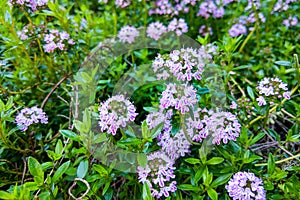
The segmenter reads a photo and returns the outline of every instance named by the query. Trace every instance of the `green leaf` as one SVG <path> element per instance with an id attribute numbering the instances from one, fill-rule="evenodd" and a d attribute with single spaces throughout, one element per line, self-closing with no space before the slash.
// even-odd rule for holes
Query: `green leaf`
<path id="1" fill-rule="evenodd" d="M 94 170 L 98 172 L 101 176 L 105 176 L 108 175 L 108 172 L 105 168 L 98 164 L 94 164 L 93 166 Z"/>
<path id="2" fill-rule="evenodd" d="M 143 200 L 148 200 L 153 199 L 151 195 L 151 192 L 149 187 L 147 183 L 145 182 L 143 185 L 143 191 L 142 196 Z"/>
<path id="3" fill-rule="evenodd" d="M 255 98 L 253 91 L 253 89 L 249 86 L 247 86 L 247 90 L 248 94 L 253 101 Z"/>
<path id="4" fill-rule="evenodd" d="M 13 200 L 17 199 L 14 195 L 4 191 L 0 191 L 0 199 L 7 200 Z"/>
<path id="5" fill-rule="evenodd" d="M 270 154 L 269 152 L 268 159 L 267 165 L 268 163 L 267 168 L 267 170 L 269 175 L 273 174 L 273 173 L 275 169 L 275 161 L 273 156 L 271 152 Z"/>
<path id="6" fill-rule="evenodd" d="M 38 195 L 39 199 L 42 200 L 50 200 L 51 198 L 50 197 L 50 193 L 51 192 L 48 191 L 44 192 Z"/>
<path id="7" fill-rule="evenodd" d="M 85 161 L 81 161 L 77 169 L 77 177 L 80 178 L 84 178 L 86 174 L 88 171 L 88 164 L 89 164 L 87 160 L 83 160 Z"/>
<path id="8" fill-rule="evenodd" d="M 194 179 L 195 184 L 198 184 L 199 180 L 202 178 L 204 170 L 204 168 L 200 167 L 202 168 L 199 168 L 196 172 Z"/>
<path id="9" fill-rule="evenodd" d="M 192 158 L 189 158 L 185 159 L 185 163 L 186 162 L 190 164 L 194 164 L 192 165 L 196 164 L 200 164 L 201 163 L 199 159 Z"/>
<path id="10" fill-rule="evenodd" d="M 111 182 L 106 182 L 105 186 L 102 192 L 102 195 L 106 195 L 105 194 L 109 188 Z"/>
<path id="11" fill-rule="evenodd" d="M 147 125 L 146 121 L 145 119 L 142 123 L 142 134 L 143 138 L 150 138 L 150 131 Z"/>
<path id="12" fill-rule="evenodd" d="M 54 174 L 52 179 L 52 183 L 56 183 L 62 176 L 67 170 L 69 168 L 70 162 L 71 161 L 68 161 L 66 162 L 60 166 Z"/>
<path id="13" fill-rule="evenodd" d="M 30 191 L 34 191 L 39 189 L 39 187 L 36 182 L 26 182 L 25 184 L 24 182 L 24 187 Z"/>
<path id="14" fill-rule="evenodd" d="M 28 168 L 30 172 L 30 174 L 34 176 L 34 180 L 37 184 L 39 186 L 43 184 L 44 178 L 44 173 L 42 169 L 42 165 L 34 158 L 33 157 L 29 157 L 28 160 Z"/>
<path id="15" fill-rule="evenodd" d="M 265 136 L 265 134 L 266 133 L 262 132 L 260 133 L 253 138 L 250 142 L 250 146 L 254 144 Z"/>
<path id="16" fill-rule="evenodd" d="M 147 164 L 147 156 L 145 154 L 139 153 L 137 156 L 138 163 L 141 167 L 145 168 Z"/>
<path id="17" fill-rule="evenodd" d="M 200 190 L 200 188 L 196 186 L 194 186 L 190 184 L 181 184 L 180 186 L 179 184 L 177 188 L 185 191 L 190 191 L 199 192 Z"/>
<path id="18" fill-rule="evenodd" d="M 216 165 L 222 163 L 224 160 L 224 158 L 220 157 L 213 157 L 213 158 L 207 161 L 206 164 L 209 165 Z"/>
<path id="19" fill-rule="evenodd" d="M 212 182 L 211 187 L 216 187 L 220 185 L 222 185 L 228 182 L 232 175 L 231 173 L 223 175 L 220 176 Z"/>
<path id="20" fill-rule="evenodd" d="M 58 131 L 66 137 L 72 140 L 76 141 L 80 141 L 80 139 L 79 135 L 78 135 L 75 133 L 69 130 L 60 130 Z"/>
<path id="21" fill-rule="evenodd" d="M 288 61 L 275 61 L 274 63 L 278 65 L 287 66 L 289 67 L 292 66 L 292 63 Z"/>
<path id="22" fill-rule="evenodd" d="M 214 189 L 210 188 L 208 188 L 207 192 L 209 197 L 213 200 L 218 200 L 218 194 Z"/>
<path id="23" fill-rule="evenodd" d="M 58 141 L 55 148 L 55 153 L 58 154 L 62 154 L 63 149 L 63 145 L 61 140 L 58 140 Z"/>

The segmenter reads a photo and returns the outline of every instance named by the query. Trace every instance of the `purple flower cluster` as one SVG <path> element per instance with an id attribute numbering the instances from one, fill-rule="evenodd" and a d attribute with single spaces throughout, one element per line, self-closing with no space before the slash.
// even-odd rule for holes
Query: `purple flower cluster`
<path id="1" fill-rule="evenodd" d="M 202 25 L 199 29 L 199 34 L 203 36 L 204 37 L 208 34 L 209 35 L 213 35 L 213 32 L 211 27 L 207 27 L 206 25 Z"/>
<path id="2" fill-rule="evenodd" d="M 108 135 L 109 134 L 115 135 L 117 130 L 120 126 L 125 127 L 127 122 L 132 121 L 134 121 L 135 117 L 139 114 L 135 112 L 137 110 L 136 109 L 133 104 L 122 95 L 115 95 L 117 96 L 113 96 L 101 104 L 101 107 L 99 107 L 99 118 L 100 116 L 99 125 L 101 128 L 102 132 L 106 130 L 107 130 Z"/>
<path id="3" fill-rule="evenodd" d="M 22 109 L 20 113 L 17 116 L 15 120 L 16 120 L 17 125 L 20 129 L 23 132 L 27 130 L 30 125 L 34 123 L 38 123 L 47 124 L 48 122 L 48 117 L 47 117 L 45 112 L 43 112 L 43 110 L 35 106 L 31 108 L 26 108 Z"/>
<path id="4" fill-rule="evenodd" d="M 44 42 L 46 43 L 44 46 L 45 53 L 46 52 L 50 53 L 54 52 L 54 50 L 58 49 L 63 50 L 67 50 L 67 45 L 73 45 L 76 43 L 72 40 L 74 39 L 70 39 L 70 35 L 66 32 L 64 31 L 60 32 L 59 30 L 50 30 L 49 33 L 44 35 Z"/>
<path id="5" fill-rule="evenodd" d="M 177 189 L 176 185 L 176 181 L 174 181 L 175 176 L 174 173 L 175 167 L 173 167 L 174 161 L 172 160 L 162 152 L 158 151 L 147 155 L 147 164 L 145 168 L 138 166 L 137 171 L 138 169 L 138 176 L 139 182 L 146 183 L 149 187 L 151 191 L 151 195 L 154 197 L 158 198 L 165 197 L 169 197 L 169 193 L 171 192 L 175 192 Z"/>
<path id="6" fill-rule="evenodd" d="M 196 91 L 193 86 L 185 84 L 179 84 L 169 83 L 166 88 L 162 93 L 162 96 L 160 100 L 160 104 L 162 108 L 167 109 L 170 107 L 175 107 L 175 109 L 180 111 L 183 114 L 187 112 L 192 108 L 193 108 L 197 101 Z"/>
<path id="7" fill-rule="evenodd" d="M 289 4 L 295 2 L 297 2 L 297 0 L 277 0 L 276 3 L 273 8 L 272 14 L 273 14 L 277 12 L 287 11 L 289 7 Z"/>
<path id="8" fill-rule="evenodd" d="M 264 189 L 262 180 L 255 176 L 255 174 L 248 172 L 238 172 L 233 176 L 225 187 L 229 194 L 229 196 L 233 198 L 233 200 L 262 200 L 266 200 L 266 193 Z"/>
<path id="9" fill-rule="evenodd" d="M 236 138 L 239 137 L 241 125 L 239 123 L 236 117 L 236 116 L 229 112 L 214 112 L 209 116 L 205 116 L 203 120 L 200 121 L 199 128 L 200 129 L 199 133 L 194 136 L 193 140 L 197 141 L 201 141 L 201 139 L 211 135 L 212 139 L 212 143 L 215 144 L 220 145 L 220 142 L 223 141 L 223 143 L 227 144 L 229 139 L 230 140 L 236 141 Z"/>
<path id="10" fill-rule="evenodd" d="M 157 14 L 162 15 L 177 15 L 181 12 L 188 13 L 189 11 L 189 7 L 190 5 L 193 6 L 196 4 L 196 0 L 176 0 L 175 3 L 175 4 L 168 0 L 156 0 L 155 3 L 155 5 L 149 11 L 149 15 Z"/>
<path id="11" fill-rule="evenodd" d="M 257 88 L 259 92 L 260 96 L 256 99 L 258 103 L 259 106 L 267 105 L 266 97 L 270 102 L 270 104 L 274 104 L 274 102 L 276 99 L 287 98 L 285 99 L 290 99 L 290 92 L 288 91 L 287 84 L 285 83 L 277 77 L 273 78 L 269 78 L 265 77 L 262 81 L 259 82 Z"/>
<path id="12" fill-rule="evenodd" d="M 155 40 L 158 40 L 162 34 L 166 33 L 167 31 L 166 25 L 165 27 L 161 22 L 152 22 L 147 28 L 147 36 Z"/>
<path id="13" fill-rule="evenodd" d="M 130 5 L 131 4 L 130 0 L 115 0 L 115 5 L 118 7 L 124 8 Z M 98 0 L 99 3 L 102 3 L 107 4 L 108 2 L 108 0 Z"/>
<path id="14" fill-rule="evenodd" d="M 36 10 L 41 9 L 47 6 L 49 0 L 10 0 L 7 2 L 11 5 L 17 6 L 15 5 L 21 6 L 21 8 L 26 9 L 26 8 L 33 12 L 38 11 Z"/>
<path id="15" fill-rule="evenodd" d="M 205 0 L 205 1 L 200 4 L 199 9 L 199 13 L 198 11 L 197 16 L 201 16 L 205 18 L 209 18 L 211 15 L 215 18 L 221 18 L 225 14 L 225 10 L 223 6 L 220 1 Z"/>
<path id="16" fill-rule="evenodd" d="M 136 27 L 131 26 L 127 26 L 129 25 L 122 27 L 117 36 L 118 37 L 120 41 L 127 43 L 133 43 L 136 37 L 139 36 L 140 33 L 139 33 L 138 29 L 134 28 Z"/>
<path id="17" fill-rule="evenodd" d="M 156 57 L 152 64 L 153 69 L 156 74 L 158 80 L 162 79 L 166 80 L 167 78 L 171 77 L 171 74 L 177 78 L 177 80 L 182 81 L 200 80 L 202 78 L 201 76 L 204 70 L 204 66 L 211 60 L 213 55 L 216 51 L 216 47 L 212 45 L 207 45 L 206 47 L 204 46 L 198 49 L 188 48 L 183 48 L 179 50 L 174 50 L 168 55 L 161 56 L 160 54 Z"/>
<path id="18" fill-rule="evenodd" d="M 298 23 L 298 18 L 296 16 L 292 17 L 294 16 L 289 16 L 289 18 L 284 20 L 283 21 L 283 25 L 285 25 L 287 27 L 296 26 Z"/>
<path id="19" fill-rule="evenodd" d="M 236 37 L 240 35 L 245 34 L 247 33 L 247 29 L 246 26 L 245 26 L 241 24 L 235 24 L 228 30 L 228 34 L 232 37 Z"/>
<path id="20" fill-rule="evenodd" d="M 231 103 L 230 108 L 237 112 L 242 111 L 243 111 L 248 114 L 251 115 L 252 110 L 254 109 L 253 104 L 249 98 L 245 97 L 240 97 L 242 98 L 237 99 L 237 102 L 233 101 Z"/>
<path id="21" fill-rule="evenodd" d="M 118 7 L 124 8 L 130 5 L 131 4 L 130 0 L 116 0 L 115 3 Z"/>
<path id="22" fill-rule="evenodd" d="M 184 19 L 180 18 L 179 20 L 176 18 L 175 18 L 169 23 L 168 27 L 168 31 L 170 32 L 174 31 L 177 35 L 178 36 L 182 35 L 183 33 L 187 33 L 188 31 L 188 26 Z"/>

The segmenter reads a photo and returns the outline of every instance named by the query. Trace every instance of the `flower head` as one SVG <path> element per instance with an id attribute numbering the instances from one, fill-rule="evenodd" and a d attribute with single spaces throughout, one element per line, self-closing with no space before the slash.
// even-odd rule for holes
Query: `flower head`
<path id="1" fill-rule="evenodd" d="M 266 194 L 264 189 L 262 180 L 255 176 L 255 174 L 248 172 L 239 172 L 233 175 L 233 176 L 225 187 L 229 194 L 229 196 L 233 198 L 233 200 L 261 200 L 265 200 L 266 198 Z"/>
<path id="2" fill-rule="evenodd" d="M 58 30 L 53 29 L 55 30 L 50 30 L 49 33 L 45 34 L 44 37 L 44 42 L 46 43 L 44 46 L 44 50 L 49 53 L 54 52 L 54 50 L 58 49 L 63 50 L 67 50 L 67 46 L 70 45 L 74 45 L 75 43 L 71 38 L 70 40 L 70 35 L 66 32 L 64 31 L 61 32 Z"/>
<path id="3" fill-rule="evenodd" d="M 117 36 L 118 37 L 120 41 L 128 43 L 133 43 L 136 37 L 139 36 L 139 32 L 135 27 L 131 26 L 126 26 L 122 27 Z"/>
<path id="4" fill-rule="evenodd" d="M 114 135 L 115 135 L 117 130 L 120 126 L 125 127 L 127 122 L 132 121 L 134 121 L 135 118 L 138 114 L 135 112 L 136 110 L 133 104 L 122 95 L 117 95 L 110 98 L 101 104 L 101 107 L 99 107 L 100 116 L 99 126 L 101 127 L 101 131 L 103 131 L 107 130 L 107 133 Z"/>
<path id="5" fill-rule="evenodd" d="M 184 19 L 180 18 L 179 20 L 176 18 L 175 18 L 169 23 L 168 28 L 168 30 L 169 32 L 174 31 L 177 35 L 178 36 L 182 35 L 183 33 L 187 33 L 188 31 L 188 26 Z"/>
<path id="6" fill-rule="evenodd" d="M 208 112 L 208 115 L 204 116 L 204 118 L 200 121 L 199 122 L 199 133 L 194 136 L 193 140 L 197 141 L 201 141 L 201 139 L 206 137 L 210 135 L 212 138 L 212 143 L 215 144 L 220 145 L 221 141 L 223 141 L 223 143 L 227 144 L 229 140 L 231 140 L 235 141 L 238 136 L 239 136 L 240 132 L 240 128 L 241 126 L 236 117 L 236 116 L 229 112 Z"/>
<path id="7" fill-rule="evenodd" d="M 26 108 L 22 109 L 20 113 L 17 115 L 16 120 L 17 126 L 19 127 L 22 132 L 26 131 L 30 125 L 34 123 L 38 123 L 47 124 L 48 122 L 48 117 L 47 117 L 45 112 L 43 112 L 43 110 L 35 106 L 31 108 Z"/>
<path id="8" fill-rule="evenodd" d="M 147 155 L 147 164 L 145 168 L 138 166 L 137 171 L 138 169 L 138 176 L 139 182 L 146 183 L 149 187 L 151 191 L 152 196 L 158 198 L 163 197 L 161 196 L 167 197 L 169 196 L 169 192 L 175 192 L 177 189 L 176 185 L 176 181 L 173 180 L 175 177 L 174 173 L 175 167 L 173 167 L 174 162 L 167 156 L 162 152 L 158 151 Z"/>
<path id="9" fill-rule="evenodd" d="M 162 92 L 162 96 L 160 100 L 160 106 L 165 109 L 170 108 L 168 107 L 173 107 L 177 110 L 178 110 L 183 114 L 188 111 L 189 111 L 192 106 L 193 108 L 197 101 L 196 91 L 193 86 L 185 84 L 180 84 L 182 85 L 171 83 L 169 83 L 166 89 Z"/>
<path id="10" fill-rule="evenodd" d="M 246 34 L 247 32 L 247 30 L 245 26 L 241 24 L 235 24 L 228 30 L 228 34 L 232 37 L 236 37 L 242 34 Z"/>
<path id="11" fill-rule="evenodd" d="M 155 40 L 158 40 L 163 33 L 166 33 L 167 29 L 162 23 L 158 22 L 154 22 L 150 24 L 147 28 L 147 36 Z"/>
<path id="12" fill-rule="evenodd" d="M 273 78 L 269 78 L 265 77 L 262 81 L 259 82 L 257 88 L 259 92 L 260 96 L 256 99 L 258 102 L 259 106 L 266 105 L 267 105 L 267 101 L 265 100 L 269 100 L 270 104 L 273 104 L 274 102 L 275 101 L 282 98 L 289 99 L 290 99 L 290 92 L 288 91 L 287 84 L 285 83 L 277 77 Z"/>
<path id="13" fill-rule="evenodd" d="M 183 48 L 179 50 L 173 50 L 170 54 L 161 56 L 160 54 L 154 59 L 152 66 L 157 77 L 157 79 L 165 79 L 169 78 L 172 74 L 180 81 L 191 81 L 192 79 L 199 80 L 202 78 L 202 74 L 204 71 L 204 67 L 208 62 L 212 60 L 212 55 L 215 54 L 215 46 L 211 45 L 206 45 L 208 46 L 203 46 L 198 49 L 188 48 Z"/>

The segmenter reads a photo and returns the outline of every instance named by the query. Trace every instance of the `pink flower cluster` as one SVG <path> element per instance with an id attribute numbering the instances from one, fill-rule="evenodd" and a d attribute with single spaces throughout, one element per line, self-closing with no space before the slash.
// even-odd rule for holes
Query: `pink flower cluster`
<path id="1" fill-rule="evenodd" d="M 133 104 L 122 95 L 115 95 L 117 96 L 113 96 L 101 104 L 101 105 L 98 110 L 99 110 L 99 118 L 100 116 L 99 125 L 101 128 L 102 132 L 106 130 L 107 130 L 108 135 L 109 134 L 115 135 L 117 130 L 121 127 L 125 127 L 127 122 L 132 121 L 134 121 L 135 117 L 139 114 L 135 112 L 137 110 L 136 109 Z"/>
<path id="2" fill-rule="evenodd" d="M 63 50 L 67 50 L 67 45 L 74 45 L 75 43 L 71 38 L 70 40 L 70 36 L 67 32 L 63 31 L 61 32 L 58 30 L 50 30 L 49 33 L 44 35 L 44 42 L 46 43 L 44 46 L 45 53 L 46 52 L 50 53 L 54 52 L 54 50 L 58 49 Z"/>
<path id="3" fill-rule="evenodd" d="M 48 122 L 48 117 L 47 117 L 45 112 L 43 112 L 43 110 L 35 106 L 31 108 L 26 108 L 22 109 L 20 113 L 17 116 L 15 120 L 16 120 L 17 125 L 20 129 L 22 132 L 26 131 L 31 124 L 38 123 L 47 124 Z"/>
<path id="4" fill-rule="evenodd" d="M 162 15 L 178 15 L 180 12 L 187 13 L 189 12 L 189 6 L 193 6 L 196 4 L 196 0 L 176 0 L 175 3 L 172 3 L 172 1 L 166 0 L 156 0 L 153 7 L 149 11 L 149 15 L 157 14 Z"/>
<path id="5" fill-rule="evenodd" d="M 158 40 L 161 36 L 163 34 L 167 32 L 167 30 L 166 26 L 165 26 L 160 22 L 152 22 L 147 28 L 147 36 L 155 40 Z"/>
<path id="6" fill-rule="evenodd" d="M 120 41 L 127 43 L 133 43 L 136 37 L 138 37 L 140 33 L 139 33 L 138 29 L 132 26 L 128 26 L 130 25 L 122 27 L 117 36 L 118 37 Z"/>
<path id="7" fill-rule="evenodd" d="M 131 3 L 131 1 L 129 0 L 115 0 L 115 5 L 118 7 L 124 8 L 130 5 Z M 104 4 L 108 3 L 108 0 L 98 0 L 99 3 L 106 3 Z"/>
<path id="8" fill-rule="evenodd" d="M 298 23 L 298 18 L 296 16 L 292 17 L 294 16 L 289 16 L 288 19 L 283 20 L 283 25 L 285 25 L 287 27 L 296 26 Z"/>
<path id="9" fill-rule="evenodd" d="M 193 86 L 185 84 L 180 84 L 182 85 L 171 83 L 169 83 L 164 91 L 162 92 L 162 96 L 160 100 L 160 104 L 162 108 L 167 109 L 170 107 L 174 107 L 175 109 L 180 111 L 183 114 L 187 112 L 192 108 L 193 108 L 197 101 L 196 91 Z"/>
<path id="10" fill-rule="evenodd" d="M 8 3 L 15 6 L 17 5 L 24 9 L 30 9 L 28 10 L 34 12 L 37 11 L 39 9 L 41 9 L 47 6 L 49 0 L 9 0 Z"/>
<path id="11" fill-rule="evenodd" d="M 228 192 L 230 197 L 234 200 L 266 200 L 266 193 L 264 189 L 262 180 L 257 177 L 253 173 L 249 172 L 238 172 L 233 176 L 225 187 Z"/>
<path id="12" fill-rule="evenodd" d="M 273 78 L 269 78 L 265 77 L 262 81 L 259 82 L 257 88 L 259 92 L 260 96 L 256 99 L 258 103 L 259 106 L 267 105 L 268 100 L 271 103 L 269 104 L 274 104 L 274 100 L 275 101 L 282 98 L 289 99 L 290 99 L 290 92 L 288 91 L 287 84 L 285 83 L 277 77 Z"/>
<path id="13" fill-rule="evenodd" d="M 151 195 L 154 197 L 158 198 L 165 197 L 169 197 L 170 193 L 170 192 L 174 192 L 177 190 L 174 172 L 175 168 L 173 165 L 174 165 L 174 161 L 172 160 L 162 152 L 158 151 L 147 155 L 147 164 L 145 168 L 138 166 L 137 170 L 138 172 L 138 176 L 139 182 L 146 183 L 149 187 L 151 191 Z"/>
<path id="14" fill-rule="evenodd" d="M 206 47 L 204 46 L 198 49 L 188 48 L 183 48 L 179 50 L 174 50 L 168 55 L 161 56 L 160 54 L 156 57 L 152 64 L 152 66 L 158 80 L 162 79 L 166 80 L 168 78 L 172 76 L 177 77 L 177 80 L 183 81 L 200 80 L 206 64 L 211 61 L 213 56 L 216 52 L 216 47 L 212 45 L 207 45 Z"/>

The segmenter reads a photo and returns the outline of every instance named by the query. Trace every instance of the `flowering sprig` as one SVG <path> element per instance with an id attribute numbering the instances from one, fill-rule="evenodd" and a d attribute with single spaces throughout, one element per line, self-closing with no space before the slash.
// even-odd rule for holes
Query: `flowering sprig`
<path id="1" fill-rule="evenodd" d="M 273 78 L 269 78 L 265 77 L 263 80 L 258 83 L 257 90 L 259 91 L 259 95 L 261 95 L 256 99 L 257 101 L 259 106 L 267 105 L 268 101 L 271 105 L 274 104 L 274 101 L 284 98 L 286 99 L 290 99 L 290 92 L 288 91 L 287 84 L 285 83 L 277 77 Z"/>
<path id="2" fill-rule="evenodd" d="M 240 136 L 239 135 L 241 130 L 241 126 L 236 117 L 236 116 L 229 112 L 208 112 L 208 115 L 203 118 L 200 122 L 199 127 L 199 133 L 194 136 L 193 140 L 197 141 L 201 141 L 204 137 L 211 136 L 212 138 L 212 143 L 215 144 L 220 145 L 221 141 L 223 141 L 223 143 L 227 144 L 229 140 L 237 141 L 236 140 L 236 138 Z"/>
<path id="3" fill-rule="evenodd" d="M 28 128 L 30 125 L 38 123 L 47 124 L 48 122 L 48 118 L 46 114 L 42 109 L 37 107 L 38 106 L 35 106 L 31 108 L 26 108 L 22 109 L 15 119 L 18 127 L 19 127 L 21 131 L 25 132 Z"/>
<path id="4" fill-rule="evenodd" d="M 123 27 L 122 27 L 117 36 L 118 37 L 120 41 L 127 43 L 133 43 L 136 37 L 139 36 L 139 30 L 132 26 L 125 26 Z"/>
<path id="5" fill-rule="evenodd" d="M 160 22 L 154 22 L 150 24 L 149 25 L 147 28 L 146 33 L 147 31 L 147 36 L 155 40 L 158 40 L 162 34 L 167 32 L 167 28 Z"/>
<path id="6" fill-rule="evenodd" d="M 44 42 L 46 43 L 44 46 L 45 53 L 46 52 L 51 53 L 55 51 L 57 49 L 63 50 L 67 50 L 67 46 L 69 45 L 73 45 L 76 43 L 70 37 L 70 36 L 67 32 L 63 31 L 62 32 L 58 30 L 54 29 L 52 30 L 50 30 L 49 33 L 45 34 L 44 37 Z"/>
<path id="7" fill-rule="evenodd" d="M 179 50 L 173 50 L 170 54 L 166 55 L 162 55 L 158 54 L 158 55 L 155 59 L 152 64 L 153 69 L 156 74 L 156 78 L 159 80 L 162 79 L 166 80 L 168 78 L 173 76 L 178 78 L 176 80 L 183 81 L 191 81 L 192 79 L 197 80 L 201 80 L 202 76 L 201 76 L 204 71 L 204 68 L 207 63 L 212 60 L 213 55 L 216 53 L 216 47 L 213 45 L 208 45 L 206 46 L 202 46 L 198 49 L 188 48 L 182 48 Z"/>
<path id="8" fill-rule="evenodd" d="M 101 105 L 98 109 L 100 114 L 99 115 L 100 118 L 99 123 L 102 132 L 106 130 L 107 130 L 108 135 L 109 134 L 115 135 L 117 130 L 121 127 L 119 126 L 125 127 L 127 122 L 132 121 L 134 121 L 135 117 L 139 114 L 135 112 L 137 110 L 136 109 L 133 104 L 122 95 L 115 95 L 117 96 L 113 96 L 101 104 Z"/>
<path id="9" fill-rule="evenodd" d="M 29 9 L 30 12 L 34 12 L 47 6 L 49 0 L 10 0 L 7 2 L 11 5 L 15 6 L 19 6 L 23 9 Z"/>
<path id="10" fill-rule="evenodd" d="M 229 194 L 229 196 L 233 198 L 233 200 L 261 200 L 265 200 L 266 198 L 266 193 L 264 189 L 262 180 L 255 176 L 255 174 L 248 172 L 238 172 L 233 176 L 225 187 L 227 190 Z"/>
<path id="11" fill-rule="evenodd" d="M 174 162 L 167 156 L 162 152 L 158 151 L 147 155 L 147 164 L 145 168 L 138 166 L 137 170 L 138 172 L 138 176 L 139 182 L 146 183 L 149 187 L 151 191 L 151 194 L 153 197 L 160 198 L 163 196 L 165 197 L 169 197 L 169 193 L 171 192 L 175 192 L 177 189 L 176 185 L 176 181 L 174 181 L 175 176 L 174 174 L 174 170 L 177 169 L 173 166 Z"/>
<path id="12" fill-rule="evenodd" d="M 183 34 L 183 33 L 187 33 L 188 31 L 188 26 L 184 19 L 180 18 L 180 19 L 175 18 L 169 23 L 168 28 L 168 30 L 169 32 L 174 31 L 178 37 L 179 36 Z"/>
<path id="13" fill-rule="evenodd" d="M 162 108 L 166 109 L 170 107 L 174 107 L 175 109 L 180 111 L 183 114 L 191 109 L 190 108 L 190 107 L 194 107 L 198 100 L 197 101 L 196 91 L 193 86 L 185 84 L 179 84 L 169 83 L 166 88 L 162 93 L 162 96 L 160 100 L 160 104 Z"/>

